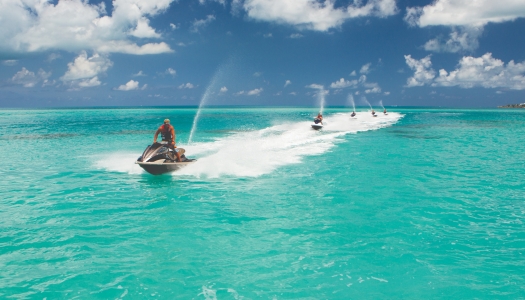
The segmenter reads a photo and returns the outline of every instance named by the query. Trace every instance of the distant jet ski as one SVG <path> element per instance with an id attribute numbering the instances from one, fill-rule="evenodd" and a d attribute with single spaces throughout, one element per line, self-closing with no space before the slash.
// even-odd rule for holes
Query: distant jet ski
<path id="1" fill-rule="evenodd" d="M 135 163 L 137 164 L 150 174 L 157 175 L 176 171 L 181 168 L 195 162 L 197 160 L 185 158 L 185 150 L 181 148 L 170 149 L 166 143 L 155 143 L 148 146 L 143 153 L 137 160 Z M 182 162 L 177 161 L 176 151 L 180 154 Z"/>

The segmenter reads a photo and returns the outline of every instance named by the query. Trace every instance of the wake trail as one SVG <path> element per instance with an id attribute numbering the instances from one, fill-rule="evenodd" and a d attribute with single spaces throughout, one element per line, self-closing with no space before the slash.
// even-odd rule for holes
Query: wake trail
<path id="1" fill-rule="evenodd" d="M 304 157 L 323 154 L 330 150 L 344 135 L 373 130 L 391 126 L 404 116 L 398 113 L 381 114 L 374 118 L 369 112 L 360 112 L 356 118 L 351 118 L 349 113 L 340 113 L 332 115 L 325 119 L 327 123 L 321 131 L 314 131 L 310 126 L 313 122 L 307 121 L 281 124 L 254 131 L 238 133 L 223 137 L 211 142 L 196 143 L 182 146 L 190 158 L 198 158 L 196 162 L 172 174 L 174 176 L 185 176 L 215 178 L 222 176 L 245 177 L 255 177 L 270 173 L 282 166 L 300 163 Z M 141 168 L 133 163 L 140 154 L 119 155 L 115 154 L 105 159 L 97 161 L 96 166 L 110 171 L 123 172 L 134 174 L 143 172 Z"/>

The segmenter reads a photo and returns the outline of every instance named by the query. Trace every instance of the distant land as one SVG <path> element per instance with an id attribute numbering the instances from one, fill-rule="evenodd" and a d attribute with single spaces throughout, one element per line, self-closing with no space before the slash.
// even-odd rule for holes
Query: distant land
<path id="1" fill-rule="evenodd" d="M 525 103 L 521 103 L 519 104 L 509 104 L 501 106 L 498 106 L 498 108 L 525 108 Z"/>

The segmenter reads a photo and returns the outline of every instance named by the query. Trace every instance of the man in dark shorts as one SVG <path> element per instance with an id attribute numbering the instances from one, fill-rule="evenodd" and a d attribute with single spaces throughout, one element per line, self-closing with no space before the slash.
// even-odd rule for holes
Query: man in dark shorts
<path id="1" fill-rule="evenodd" d="M 159 127 L 156 132 L 154 136 L 154 143 L 157 143 L 157 138 L 159 134 L 160 133 L 162 137 L 162 141 L 167 143 L 170 148 L 174 150 L 176 155 L 179 162 L 182 162 L 181 156 L 176 148 L 175 142 L 176 136 L 174 128 L 170 123 L 170 119 L 164 119 L 164 124 Z"/>

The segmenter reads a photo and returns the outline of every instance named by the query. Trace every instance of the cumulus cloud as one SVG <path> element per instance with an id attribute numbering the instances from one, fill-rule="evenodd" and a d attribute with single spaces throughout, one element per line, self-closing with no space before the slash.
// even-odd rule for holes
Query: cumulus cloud
<path id="1" fill-rule="evenodd" d="M 263 90 L 263 88 L 259 88 L 258 90 L 257 88 L 252 90 L 246 92 L 246 91 L 243 90 L 238 92 L 233 95 L 235 95 L 239 96 L 240 95 L 257 96 L 261 95 L 260 94 Z"/>
<path id="2" fill-rule="evenodd" d="M 306 86 L 307 88 L 318 89 L 324 89 L 324 86 L 322 85 L 313 83 L 313 84 L 308 85 Z"/>
<path id="3" fill-rule="evenodd" d="M 414 75 L 407 79 L 407 87 L 422 86 L 431 82 L 435 76 L 435 71 L 430 67 L 432 66 L 431 59 L 431 54 L 422 59 L 418 60 L 411 57 L 411 55 L 405 55 L 406 64 L 414 71 Z"/>
<path id="4" fill-rule="evenodd" d="M 139 89 L 139 82 L 137 81 L 131 80 L 124 85 L 120 85 L 117 89 L 117 90 L 124 91 L 128 91 L 135 90 Z"/>
<path id="5" fill-rule="evenodd" d="M 176 75 L 176 70 L 172 69 L 173 68 L 168 68 L 165 72 L 166 74 L 174 76 Z"/>
<path id="6" fill-rule="evenodd" d="M 366 89 L 364 93 L 380 93 L 381 89 L 377 83 L 371 82 L 367 82 L 367 76 L 365 75 L 361 75 L 359 79 L 351 80 L 347 80 L 341 77 L 338 81 L 331 83 L 330 88 L 336 89 L 353 88 L 358 88 L 360 87 Z M 368 65 L 368 64 L 364 66 L 362 67 L 364 67 Z"/>
<path id="7" fill-rule="evenodd" d="M 105 3 L 91 4 L 87 1 L 80 0 L 58 1 L 35 1 L 5 0 L 0 2 L 0 51 L 25 53 L 26 52 L 40 52 L 50 50 L 62 50 L 69 51 L 92 50 L 100 53 L 105 52 L 118 52 L 132 54 L 151 54 L 173 52 L 166 43 L 149 43 L 138 45 L 137 38 L 160 38 L 161 36 L 150 26 L 148 17 L 154 16 L 166 10 L 173 0 L 114 0 L 111 14 L 107 13 Z"/>
<path id="8" fill-rule="evenodd" d="M 301 0 L 303 1 L 291 0 L 235 0 L 232 4 L 232 8 L 238 9 L 242 7 L 250 18 L 261 21 L 273 22 L 295 26 L 300 29 L 306 29 L 318 31 L 326 31 L 332 28 L 338 27 L 347 20 L 353 18 L 370 16 L 385 17 L 395 14 L 398 11 L 394 0 L 382 0 L 352 1 L 351 5 L 335 8 L 335 1 Z"/>
<path id="9" fill-rule="evenodd" d="M 467 27 L 453 28 L 451 33 L 446 41 L 441 38 L 437 38 L 430 40 L 423 46 L 425 50 L 435 52 L 449 52 L 453 53 L 463 51 L 472 51 L 478 48 L 479 44 L 478 39 L 481 35 L 483 31 L 483 27 L 475 27 L 465 26 Z"/>
<path id="10" fill-rule="evenodd" d="M 95 53 L 90 58 L 84 50 L 79 55 L 73 62 L 68 63 L 68 69 L 64 75 L 60 79 L 63 81 L 67 81 L 72 82 L 78 80 L 84 80 L 89 78 L 91 79 L 107 71 L 114 64 L 105 56 Z"/>
<path id="11" fill-rule="evenodd" d="M 353 87 L 357 86 L 358 82 L 357 80 L 353 80 L 349 81 L 350 80 L 345 80 L 344 78 L 340 78 L 338 81 L 331 83 L 330 87 L 333 88 L 342 88 Z"/>
<path id="12" fill-rule="evenodd" d="M 350 74 L 350 76 L 357 76 L 357 74 L 355 70 L 353 70 Z"/>
<path id="13" fill-rule="evenodd" d="M 131 75 L 134 77 L 146 76 L 145 72 L 144 74 L 142 70 L 141 69 L 138 73 Z"/>
<path id="14" fill-rule="evenodd" d="M 262 88 L 257 89 L 256 87 L 256 89 L 248 91 L 247 94 L 247 95 L 252 96 L 259 96 L 260 94 L 263 90 L 263 88 Z"/>
<path id="15" fill-rule="evenodd" d="M 464 56 L 459 62 L 455 70 L 448 72 L 443 69 L 439 70 L 439 75 L 435 76 L 435 71 L 431 68 L 430 55 L 421 60 L 414 60 L 408 54 L 405 58 L 410 67 L 417 73 L 423 73 L 427 74 L 425 80 L 412 80 L 419 84 L 411 85 L 411 78 L 408 79 L 407 86 L 414 86 L 426 84 L 433 86 L 440 86 L 444 87 L 457 86 L 464 88 L 482 87 L 487 88 L 507 88 L 517 90 L 525 90 L 525 61 L 520 63 L 516 63 L 512 60 L 506 64 L 502 61 L 492 57 L 492 53 L 487 53 L 480 57 Z M 420 62 L 425 59 L 425 63 Z M 411 67 L 416 66 L 417 68 Z"/>
<path id="16" fill-rule="evenodd" d="M 285 87 L 293 83 L 289 80 L 286 80 L 284 86 Z"/>
<path id="17" fill-rule="evenodd" d="M 489 0 L 476 0 L 474 4 L 471 0 L 438 0 L 426 6 L 420 7 L 407 8 L 407 12 L 405 19 L 409 24 L 421 27 L 441 25 L 448 26 L 483 26 L 489 23 L 499 23 L 514 20 L 521 17 L 525 17 L 525 2 L 513 0 L 501 0 L 497 1 Z"/>
<path id="18" fill-rule="evenodd" d="M 3 64 L 7 66 L 12 66 L 16 65 L 18 61 L 16 60 L 5 60 L 1 62 L 3 63 L 1 64 Z"/>
<path id="19" fill-rule="evenodd" d="M 51 72 L 47 72 L 47 73 L 41 69 L 35 74 L 35 73 L 28 70 L 24 67 L 20 70 L 20 71 L 15 74 L 11 79 L 12 82 L 16 84 L 20 84 L 24 86 L 25 87 L 33 87 L 40 82 L 46 83 L 48 78 L 51 76 Z"/>
<path id="20" fill-rule="evenodd" d="M 185 83 L 187 84 L 182 84 L 177 88 L 182 89 L 193 89 L 195 86 L 191 83 Z"/>
<path id="21" fill-rule="evenodd" d="M 367 74 L 371 71 L 370 70 L 371 63 L 366 63 L 368 64 L 363 65 L 360 70 L 360 73 L 363 74 Z"/>
<path id="22" fill-rule="evenodd" d="M 220 93 L 226 93 L 228 91 L 227 87 L 223 86 L 225 87 L 221 87 L 220 89 Z"/>
<path id="23" fill-rule="evenodd" d="M 217 18 L 213 15 L 208 15 L 205 19 L 197 20 L 197 19 L 193 22 L 191 30 L 193 32 L 197 32 L 208 25 Z"/>
<path id="24" fill-rule="evenodd" d="M 405 16 L 405 21 L 412 26 L 424 27 L 431 26 L 448 26 L 452 28 L 452 32 L 448 41 L 442 41 L 439 39 L 434 39 L 427 42 L 424 46 L 425 49 L 431 51 L 446 52 L 471 51 L 478 48 L 478 39 L 482 32 L 485 25 L 489 23 L 500 23 L 514 20 L 518 18 L 525 17 L 525 1 L 507 0 L 496 1 L 490 0 L 476 0 L 474 4 L 471 0 L 436 0 L 433 3 L 423 7 L 409 7 Z"/>
<path id="25" fill-rule="evenodd" d="M 290 37 L 290 38 L 295 39 L 297 39 L 303 37 L 303 35 L 298 33 L 293 33 L 295 34 L 291 34 Z"/>

